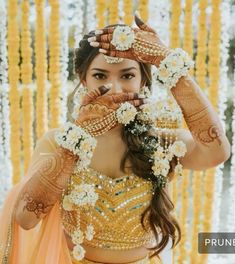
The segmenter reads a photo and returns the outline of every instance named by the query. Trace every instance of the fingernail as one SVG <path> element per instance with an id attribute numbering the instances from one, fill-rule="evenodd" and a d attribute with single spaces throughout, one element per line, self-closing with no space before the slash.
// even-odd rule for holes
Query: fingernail
<path id="1" fill-rule="evenodd" d="M 92 42 L 96 40 L 96 37 L 90 37 L 86 40 L 88 40 L 88 42 Z"/>
<path id="2" fill-rule="evenodd" d="M 106 84 L 104 85 L 106 88 L 111 89 L 111 88 L 113 84 L 111 83 Z"/>
<path id="3" fill-rule="evenodd" d="M 143 94 L 139 94 L 139 96 L 137 97 L 141 98 L 145 98 L 147 97 Z"/>
<path id="4" fill-rule="evenodd" d="M 90 42 L 90 45 L 94 47 L 98 47 L 99 45 L 99 43 L 97 42 Z"/>
<path id="5" fill-rule="evenodd" d="M 104 85 L 98 88 L 100 91 L 101 95 L 102 95 L 109 91 L 111 89 L 109 88 Z"/>
<path id="6" fill-rule="evenodd" d="M 104 54 L 108 53 L 107 52 L 107 51 L 103 49 L 99 49 L 99 53 L 100 52 Z"/>
<path id="7" fill-rule="evenodd" d="M 136 16 L 140 17 L 140 15 L 139 11 L 136 10 L 134 13 Z"/>
<path id="8" fill-rule="evenodd" d="M 101 30 L 95 30 L 95 35 L 102 34 L 104 32 Z"/>

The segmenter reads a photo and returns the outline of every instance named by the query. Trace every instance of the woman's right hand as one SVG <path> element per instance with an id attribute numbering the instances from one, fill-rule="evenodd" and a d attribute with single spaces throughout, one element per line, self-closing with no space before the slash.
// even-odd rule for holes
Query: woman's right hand
<path id="1" fill-rule="evenodd" d="M 114 113 L 120 106 L 123 102 L 128 102 L 136 107 L 138 107 L 145 103 L 143 96 L 136 93 L 131 92 L 125 93 L 108 93 L 111 89 L 106 86 L 101 86 L 99 88 L 87 93 L 83 99 L 81 106 L 79 110 L 78 117 L 75 121 L 75 124 L 80 126 L 85 127 L 89 124 L 96 123 L 100 120 L 101 121 L 108 115 Z"/>

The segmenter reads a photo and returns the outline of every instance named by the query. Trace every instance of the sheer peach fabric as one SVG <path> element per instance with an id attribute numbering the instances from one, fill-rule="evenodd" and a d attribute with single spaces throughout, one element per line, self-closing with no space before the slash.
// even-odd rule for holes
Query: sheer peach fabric
<path id="1" fill-rule="evenodd" d="M 71 258 L 69 252 L 63 230 L 60 215 L 59 202 L 55 204 L 49 214 L 45 217 L 42 220 L 36 227 L 30 230 L 23 230 L 14 219 L 14 210 L 17 199 L 20 192 L 32 175 L 35 168 L 43 153 L 48 153 L 54 150 L 56 147 L 53 137 L 54 131 L 50 130 L 38 141 L 36 147 L 32 156 L 30 165 L 27 173 L 23 179 L 9 191 L 2 209 L 0 212 L 0 263 L 15 264 L 40 264 L 56 264 L 54 263 L 63 264 L 72 264 Z"/>

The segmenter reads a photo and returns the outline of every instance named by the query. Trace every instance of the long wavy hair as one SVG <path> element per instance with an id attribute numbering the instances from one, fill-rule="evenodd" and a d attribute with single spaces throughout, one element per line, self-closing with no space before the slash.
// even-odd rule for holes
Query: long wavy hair
<path id="1" fill-rule="evenodd" d="M 170 199 L 166 188 L 161 188 L 155 187 L 150 204 L 143 213 L 141 217 L 141 223 L 144 229 L 145 218 L 147 217 L 156 239 L 157 243 L 156 247 L 151 248 L 154 252 L 151 257 L 157 255 L 165 248 L 168 243 L 170 238 L 172 239 L 172 244 L 171 248 L 175 247 L 181 239 L 181 230 L 177 221 L 170 212 L 174 209 L 174 205 Z M 156 183 L 156 179 L 152 174 L 150 158 L 149 153 L 144 153 L 142 148 L 144 140 L 152 140 L 154 137 L 147 132 L 143 133 L 140 135 L 134 135 L 127 126 L 123 126 L 122 133 L 122 137 L 127 146 L 127 150 L 122 159 L 120 165 L 121 170 L 124 172 L 127 159 L 131 162 L 131 166 L 133 173 L 142 178 L 152 181 L 154 187 Z M 79 47 L 74 50 L 74 68 L 75 74 L 80 78 L 80 84 L 85 79 L 88 68 L 92 61 L 99 53 L 98 48 L 91 47 L 87 40 L 90 37 L 94 36 L 94 30 L 83 36 L 83 39 L 79 42 Z M 142 77 L 142 83 L 151 90 L 151 85 L 152 81 L 151 76 L 151 65 L 144 63 L 139 63 Z M 68 112 L 72 114 L 73 108 L 73 99 L 74 95 L 79 88 L 79 84 L 68 97 Z M 170 164 L 170 170 L 168 176 L 170 182 L 173 177 L 173 169 L 176 164 L 176 160 L 174 157 Z M 161 239 L 159 243 L 159 230 L 161 234 Z M 161 139 L 163 145 L 165 144 L 164 139 Z M 71 119 L 71 114 L 68 118 Z"/>

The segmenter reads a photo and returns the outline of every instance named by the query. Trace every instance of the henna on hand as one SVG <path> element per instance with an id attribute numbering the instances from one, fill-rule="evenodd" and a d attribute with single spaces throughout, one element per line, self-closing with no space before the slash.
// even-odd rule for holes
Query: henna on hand
<path id="1" fill-rule="evenodd" d="M 173 95 L 180 106 L 186 122 L 192 134 L 198 142 L 199 142 L 208 148 L 212 142 L 221 146 L 222 144 L 222 138 L 224 134 L 222 127 L 218 118 L 210 102 L 203 93 L 200 88 L 192 78 L 188 76 L 181 78 L 178 82 L 176 86 L 171 89 Z"/>
<path id="2" fill-rule="evenodd" d="M 106 119 L 110 116 L 114 115 L 116 110 L 117 110 L 123 102 L 128 102 L 136 107 L 138 107 L 146 102 L 142 97 L 142 96 L 137 93 L 131 93 L 105 94 L 101 94 L 99 90 L 95 89 L 87 94 L 84 98 L 82 102 L 77 120 L 75 120 L 75 124 L 80 125 L 84 127 L 93 123 L 97 124 L 97 123 L 103 123 L 105 119 Z M 113 118 L 109 120 L 113 120 Z"/>
<path id="3" fill-rule="evenodd" d="M 114 45 L 111 44 L 115 27 L 103 28 L 102 33 L 88 39 L 91 46 L 95 47 L 99 47 L 101 52 L 108 56 L 124 58 L 135 60 L 139 62 L 152 64 L 153 65 L 159 66 L 161 60 L 165 58 L 166 56 L 170 54 L 171 50 L 161 41 L 158 35 L 152 28 L 147 25 L 135 14 L 135 22 L 139 28 L 133 28 L 135 36 L 135 41 L 132 45 L 132 47 L 127 50 L 123 51 L 117 50 Z"/>
<path id="4" fill-rule="evenodd" d="M 23 189 L 18 199 L 17 203 L 23 200 L 24 204 L 23 211 L 26 210 L 30 212 L 34 213 L 37 218 L 40 218 L 42 214 L 47 214 L 61 195 L 63 190 L 67 187 L 68 180 L 72 173 L 76 162 L 78 160 L 78 156 L 73 155 L 70 151 L 60 147 L 53 153 L 42 153 L 42 157 L 34 166 L 31 177 Z"/>

